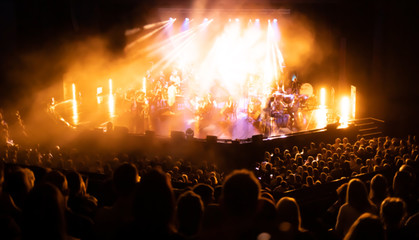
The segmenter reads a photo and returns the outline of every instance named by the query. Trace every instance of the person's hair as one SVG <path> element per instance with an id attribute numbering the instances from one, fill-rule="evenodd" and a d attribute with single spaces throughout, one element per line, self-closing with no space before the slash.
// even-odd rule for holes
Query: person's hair
<path id="1" fill-rule="evenodd" d="M 65 239 L 65 221 L 64 212 L 65 208 L 64 203 L 64 199 L 58 188 L 49 183 L 42 183 L 34 188 L 29 194 L 23 209 L 23 222 L 22 227 L 23 239 Z"/>
<path id="2" fill-rule="evenodd" d="M 301 218 L 299 206 L 295 199 L 290 197 L 283 197 L 277 202 L 276 206 L 277 214 L 277 219 L 280 229 L 282 224 L 285 222 L 291 224 L 291 228 L 295 230 L 303 230 L 301 226 Z"/>
<path id="3" fill-rule="evenodd" d="M 376 199 L 381 201 L 388 195 L 387 182 L 386 178 L 382 175 L 380 174 L 376 174 L 372 179 L 370 185 L 370 189 L 369 198 L 372 200 Z M 376 206 L 379 207 L 381 206 Z"/>
<path id="4" fill-rule="evenodd" d="M 69 194 L 72 196 L 81 195 L 79 194 L 84 194 L 85 192 L 86 191 L 84 182 L 82 177 L 78 172 L 74 171 L 71 171 L 67 173 L 66 176 L 68 183 Z"/>
<path id="5" fill-rule="evenodd" d="M 211 186 L 207 184 L 201 183 L 199 183 L 192 188 L 192 191 L 200 196 L 205 206 L 211 203 L 214 199 L 214 188 Z"/>
<path id="6" fill-rule="evenodd" d="M 44 180 L 49 183 L 53 185 L 59 189 L 64 196 L 67 196 L 69 192 L 67 178 L 66 180 L 66 176 L 59 171 L 58 170 L 54 170 L 52 171 L 47 173 Z"/>
<path id="7" fill-rule="evenodd" d="M 342 202 L 343 204 L 346 200 L 346 196 L 347 192 L 348 183 L 343 183 L 343 184 L 339 186 L 336 190 L 337 196 L 338 196 L 338 200 Z"/>
<path id="8" fill-rule="evenodd" d="M 222 195 L 223 203 L 226 209 L 231 215 L 238 216 L 243 216 L 255 214 L 256 212 L 261 187 L 259 182 L 251 171 L 243 169 L 241 170 L 236 170 L 227 176 L 223 188 L 223 193 Z"/>
<path id="9" fill-rule="evenodd" d="M 364 213 L 355 221 L 345 236 L 343 240 L 357 240 L 361 239 L 370 240 L 384 240 L 385 238 L 384 228 L 383 227 L 379 217 L 370 213 Z"/>
<path id="10" fill-rule="evenodd" d="M 402 199 L 393 197 L 388 197 L 381 203 L 380 215 L 386 228 L 400 228 L 402 222 L 406 216 L 407 214 L 406 205 L 404 201 Z"/>
<path id="11" fill-rule="evenodd" d="M 139 178 L 137 169 L 133 164 L 129 163 L 124 163 L 116 169 L 113 175 L 113 182 L 117 193 L 122 196 L 126 196 L 132 193 Z"/>
<path id="12" fill-rule="evenodd" d="M 172 232 L 174 229 L 173 222 L 174 218 L 175 203 L 174 194 L 170 183 L 166 175 L 160 169 L 152 169 L 142 177 L 140 182 L 136 188 L 133 207 L 133 212 L 135 220 L 143 229 L 143 231 L 152 233 L 155 232 Z"/>
<path id="13" fill-rule="evenodd" d="M 181 194 L 177 202 L 177 210 L 176 214 L 178 223 L 178 229 L 180 233 L 186 236 L 193 236 L 197 234 L 199 230 L 201 223 L 204 210 L 203 201 L 202 203 L 201 197 L 197 194 L 191 191 L 187 191 Z"/>
<path id="14" fill-rule="evenodd" d="M 33 173 L 31 170 L 18 167 L 7 174 L 5 174 L 4 191 L 10 194 L 15 204 L 20 208 L 22 208 L 24 204 L 25 199 L 32 188 L 33 187 L 31 182 L 29 178 L 30 178 L 31 173 L 33 178 Z"/>
<path id="15" fill-rule="evenodd" d="M 403 198 L 407 197 L 410 193 L 411 185 L 411 181 L 412 179 L 409 173 L 405 172 L 401 172 L 399 171 L 394 175 L 393 182 L 393 186 L 394 196 L 398 197 Z"/>
<path id="16" fill-rule="evenodd" d="M 347 190 L 346 202 L 360 212 L 364 212 L 368 210 L 371 206 L 371 204 L 368 198 L 368 195 L 366 187 L 364 183 L 360 180 L 355 178 L 355 179 L 350 180 Z"/>

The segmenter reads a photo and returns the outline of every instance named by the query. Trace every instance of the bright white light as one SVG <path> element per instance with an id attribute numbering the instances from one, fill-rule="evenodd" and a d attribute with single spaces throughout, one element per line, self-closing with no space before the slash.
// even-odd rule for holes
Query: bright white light
<path id="1" fill-rule="evenodd" d="M 261 20 L 257 19 L 254 21 L 258 22 Z"/>
<path id="2" fill-rule="evenodd" d="M 109 114 L 112 119 L 114 117 L 115 109 L 115 103 L 113 93 L 112 87 L 113 89 L 112 83 L 112 79 L 109 79 L 109 96 L 108 100 Z"/>
<path id="3" fill-rule="evenodd" d="M 76 94 L 76 88 L 74 82 L 72 85 L 72 94 L 73 96 L 72 103 L 73 117 L 72 115 L 73 122 L 76 126 L 78 123 L 79 118 L 78 113 L 77 105 Z"/>
<path id="4" fill-rule="evenodd" d="M 320 104 L 321 106 L 325 106 L 326 104 L 326 92 L 325 88 L 321 88 L 320 91 Z"/>
<path id="5" fill-rule="evenodd" d="M 234 20 L 237 22 L 241 21 L 237 18 Z"/>
<path id="6" fill-rule="evenodd" d="M 273 22 L 276 23 L 277 21 L 277 19 L 274 19 Z"/>
<path id="7" fill-rule="evenodd" d="M 345 97 L 342 98 L 341 103 L 341 117 L 340 119 L 341 127 L 347 127 L 348 125 L 349 118 L 350 114 L 350 102 L 349 98 L 345 96 Z"/>
<path id="8" fill-rule="evenodd" d="M 189 18 L 185 18 L 185 21 L 189 21 Z"/>
<path id="9" fill-rule="evenodd" d="M 208 18 L 206 18 L 205 17 L 204 22 L 207 22 L 208 20 Z"/>

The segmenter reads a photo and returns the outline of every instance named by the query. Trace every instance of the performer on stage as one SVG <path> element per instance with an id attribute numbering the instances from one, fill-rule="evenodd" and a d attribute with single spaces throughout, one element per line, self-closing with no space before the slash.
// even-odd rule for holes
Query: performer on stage
<path id="1" fill-rule="evenodd" d="M 296 94 L 299 95 L 301 85 L 300 84 L 296 76 L 297 75 L 293 75 L 291 83 L 291 86 L 292 94 Z"/>
<path id="2" fill-rule="evenodd" d="M 222 110 L 221 109 L 221 114 L 224 116 L 225 120 L 232 120 L 233 118 L 236 119 L 236 115 L 235 111 L 236 109 L 234 101 L 232 96 L 229 96 L 228 100 L 225 104 Z"/>

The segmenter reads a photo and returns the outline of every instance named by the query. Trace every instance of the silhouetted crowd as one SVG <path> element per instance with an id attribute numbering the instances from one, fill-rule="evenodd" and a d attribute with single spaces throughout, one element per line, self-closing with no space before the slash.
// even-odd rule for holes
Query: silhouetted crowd
<path id="1" fill-rule="evenodd" d="M 227 173 L 214 164 L 202 161 L 197 164 L 181 159 L 174 159 L 168 156 L 150 158 L 126 153 L 85 153 L 75 149 L 43 149 L 39 147 L 29 149 L 13 144 L 5 138 L 1 141 L 0 158 L 0 239 L 419 239 L 419 214 L 417 174 L 418 146 L 415 137 L 404 139 L 385 137 L 366 139 L 360 138 L 352 144 L 347 138 L 336 139 L 334 143 L 312 143 L 306 147 L 294 146 L 291 150 L 276 148 L 272 153 L 266 152 L 262 161 L 256 163 L 253 170 L 242 169 Z M 320 198 L 324 187 L 335 186 L 331 204 L 317 216 L 303 219 L 305 207 L 300 198 L 291 197 L 297 191 L 304 193 L 311 189 L 319 192 L 313 199 Z"/>

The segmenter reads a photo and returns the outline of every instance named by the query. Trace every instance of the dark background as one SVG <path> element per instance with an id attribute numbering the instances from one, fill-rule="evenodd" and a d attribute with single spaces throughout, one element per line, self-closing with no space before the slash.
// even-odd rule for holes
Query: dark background
<path id="1" fill-rule="evenodd" d="M 210 1 L 193 1 L 145 0 L 141 1 L 127 0 L 1 0 L 0 5 L 0 109 L 19 109 L 24 113 L 30 106 L 36 93 L 62 80 L 62 75 L 65 69 L 65 63 L 61 58 L 63 52 L 62 45 L 72 41 L 79 41 L 92 36 L 100 36 L 107 39 L 107 47 L 116 56 L 121 55 L 125 44 L 124 30 L 145 24 L 155 14 L 158 7 L 181 7 L 188 8 L 200 3 L 206 8 L 289 8 L 292 14 L 302 14 L 312 21 L 317 29 L 330 29 L 333 34 L 333 45 L 339 53 L 336 58 L 329 59 L 325 64 L 316 66 L 320 72 L 328 68 L 333 68 L 337 78 L 344 73 L 344 78 L 339 80 L 357 86 L 360 117 L 376 117 L 386 121 L 389 133 L 393 135 L 418 134 L 419 130 L 417 120 L 419 108 L 419 85 L 417 76 L 419 47 L 418 22 L 419 10 L 418 1 L 390 1 L 369 0 L 359 1 L 337 0 L 324 1 L 304 0 L 286 1 L 274 0 L 262 2 L 256 0 Z M 313 70 L 308 74 L 315 75 Z"/>

